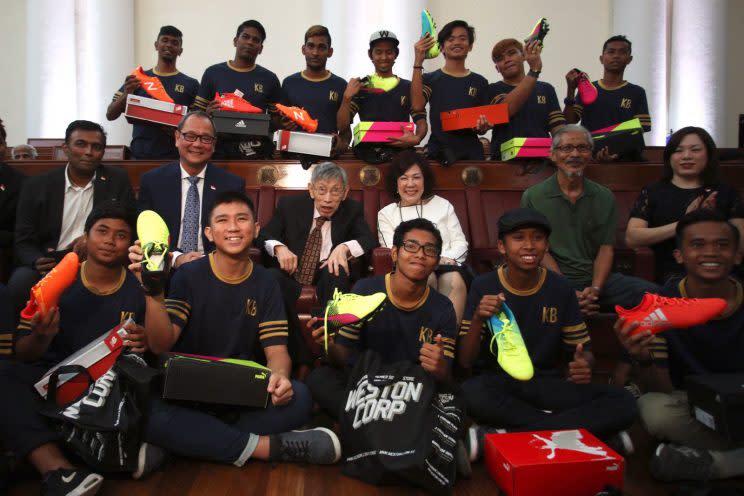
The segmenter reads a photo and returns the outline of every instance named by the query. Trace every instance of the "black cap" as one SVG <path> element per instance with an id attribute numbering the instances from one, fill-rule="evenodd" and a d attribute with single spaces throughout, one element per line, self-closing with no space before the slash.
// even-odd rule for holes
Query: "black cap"
<path id="1" fill-rule="evenodd" d="M 539 211 L 527 208 L 516 208 L 508 211 L 503 214 L 498 221 L 498 234 L 500 238 L 509 233 L 525 227 L 535 227 L 544 229 L 548 237 L 551 232 L 551 227 L 547 218 Z"/>

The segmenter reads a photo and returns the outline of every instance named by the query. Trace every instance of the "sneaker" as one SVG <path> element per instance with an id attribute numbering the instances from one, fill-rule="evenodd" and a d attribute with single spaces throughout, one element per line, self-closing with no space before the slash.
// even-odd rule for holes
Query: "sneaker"
<path id="1" fill-rule="evenodd" d="M 640 304 L 631 309 L 624 309 L 618 305 L 614 308 L 619 317 L 623 317 L 629 322 L 638 322 L 642 324 L 631 333 L 634 335 L 648 330 L 654 334 L 671 329 L 685 328 L 703 324 L 712 319 L 721 315 L 727 307 L 726 300 L 719 298 L 676 298 L 664 297 L 649 293 L 645 293 Z"/>
<path id="2" fill-rule="evenodd" d="M 167 102 L 174 103 L 173 99 L 170 96 L 165 90 L 159 78 L 155 76 L 150 76 L 146 74 L 141 66 L 139 66 L 130 73 L 135 76 L 140 83 L 143 90 L 151 97 L 158 100 Z"/>
<path id="3" fill-rule="evenodd" d="M 96 494 L 104 481 L 101 475 L 81 469 L 57 469 L 46 474 L 43 480 L 41 488 L 41 494 L 47 496 L 86 496 Z"/>
<path id="4" fill-rule="evenodd" d="M 573 69 L 580 73 L 577 85 L 579 99 L 583 105 L 590 105 L 594 103 L 598 96 L 598 90 L 591 81 L 588 74 L 578 69 Z"/>
<path id="5" fill-rule="evenodd" d="M 651 474 L 655 479 L 669 482 L 682 480 L 705 481 L 709 480 L 713 474 L 713 458 L 707 450 L 701 450 L 684 446 L 661 443 L 651 460 L 650 467 Z"/>
<path id="6" fill-rule="evenodd" d="M 56 307 L 61 293 L 76 280 L 80 263 L 77 253 L 71 252 L 63 257 L 51 271 L 31 288 L 30 294 L 30 298 L 25 308 L 21 312 L 20 316 L 25 319 L 31 319 L 39 311 L 43 317 L 51 308 Z"/>
<path id="7" fill-rule="evenodd" d="M 436 24 L 428 10 L 422 10 L 421 16 L 422 26 L 421 36 L 422 38 L 428 33 L 430 37 L 436 40 L 437 38 Z M 427 52 L 425 58 L 430 59 L 438 57 L 440 53 L 440 46 L 438 42 L 435 43 Z"/>
<path id="8" fill-rule="evenodd" d="M 506 303 L 502 303 L 501 310 L 498 315 L 493 315 L 487 322 L 487 326 L 492 335 L 490 346 L 491 353 L 497 356 L 497 360 L 502 369 L 515 379 L 526 381 L 532 379 L 534 372 L 534 368 L 527 350 L 518 325 L 514 316 Z M 494 343 L 497 343 L 498 351 L 494 351 Z"/>
<path id="9" fill-rule="evenodd" d="M 472 472 L 471 461 L 469 457 L 468 449 L 463 441 L 458 438 L 456 446 L 456 452 L 455 457 L 457 473 L 459 477 L 468 479 L 472 477 Z"/>
<path id="10" fill-rule="evenodd" d="M 139 450 L 137 468 L 132 474 L 133 479 L 139 480 L 147 477 L 165 463 L 168 454 L 161 447 L 148 443 L 142 443 Z"/>
<path id="11" fill-rule="evenodd" d="M 624 389 L 630 393 L 636 400 L 640 398 L 643 394 L 639 386 L 635 382 L 629 381 L 624 385 Z"/>
<path id="12" fill-rule="evenodd" d="M 622 430 L 612 435 L 606 440 L 606 444 L 618 454 L 624 457 L 631 456 L 634 452 L 634 445 L 628 431 Z"/>
<path id="13" fill-rule="evenodd" d="M 330 429 L 319 427 L 313 429 L 292 431 L 270 436 L 270 460 L 275 461 L 309 463 L 314 464 L 332 464 L 337 462 L 341 455 L 341 447 L 338 437 Z"/>
<path id="14" fill-rule="evenodd" d="M 505 429 L 476 425 L 478 424 L 474 424 L 467 429 L 464 441 L 464 446 L 470 462 L 476 462 L 484 455 L 485 437 L 486 434 L 501 434 L 506 433 Z"/>
<path id="15" fill-rule="evenodd" d="M 143 260 L 141 264 L 142 272 L 141 271 L 142 284 L 147 294 L 154 295 L 162 293 L 165 287 L 170 269 L 169 244 L 169 231 L 167 225 L 160 215 L 151 210 L 145 210 L 139 214 L 137 221 L 137 234 L 141 244 L 143 255 Z"/>
<path id="16" fill-rule="evenodd" d="M 302 108 L 294 106 L 287 106 L 277 103 L 275 105 L 277 110 L 280 114 L 294 122 L 304 130 L 313 134 L 317 129 L 318 123 L 317 119 L 314 119 Z"/>
<path id="17" fill-rule="evenodd" d="M 328 345 L 329 325 L 332 329 L 331 334 L 333 335 L 336 330 L 346 325 L 354 324 L 362 321 L 371 319 L 378 310 L 382 308 L 382 304 L 386 299 L 386 293 L 379 292 L 363 296 L 350 293 L 342 293 L 335 288 L 332 299 L 327 302 L 324 317 L 324 341 L 325 351 L 328 352 Z"/>
<path id="18" fill-rule="evenodd" d="M 545 37 L 549 30 L 549 26 L 548 22 L 546 18 L 540 18 L 528 36 L 524 41 L 525 45 L 526 45 L 536 40 L 538 41 L 540 46 L 543 47 L 543 41 Z"/>
<path id="19" fill-rule="evenodd" d="M 214 100 L 220 103 L 220 110 L 226 111 L 250 113 L 263 113 L 263 110 L 254 106 L 246 100 L 242 98 L 242 96 L 235 93 L 225 93 L 221 96 L 217 91 L 215 94 Z"/>

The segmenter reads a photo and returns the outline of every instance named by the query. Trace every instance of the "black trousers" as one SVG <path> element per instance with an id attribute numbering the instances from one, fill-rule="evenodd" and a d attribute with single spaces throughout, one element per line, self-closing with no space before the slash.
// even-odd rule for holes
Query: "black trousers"
<path id="1" fill-rule="evenodd" d="M 314 401 L 334 420 L 338 419 L 345 405 L 347 385 L 350 371 L 347 369 L 341 369 L 329 366 L 323 366 L 313 369 L 305 381 L 310 391 Z"/>

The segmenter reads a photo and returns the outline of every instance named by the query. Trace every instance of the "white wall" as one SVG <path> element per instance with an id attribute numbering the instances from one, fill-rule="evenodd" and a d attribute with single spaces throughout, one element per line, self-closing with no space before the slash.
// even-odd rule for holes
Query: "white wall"
<path id="1" fill-rule="evenodd" d="M 2 83 L 3 90 L 0 99 L 0 116 L 8 133 L 7 142 L 9 147 L 26 142 L 26 38 L 25 34 L 26 16 L 25 1 L 17 0 L 3 2 L 0 18 L 0 46 L 2 50 L 2 66 L 3 70 Z"/>

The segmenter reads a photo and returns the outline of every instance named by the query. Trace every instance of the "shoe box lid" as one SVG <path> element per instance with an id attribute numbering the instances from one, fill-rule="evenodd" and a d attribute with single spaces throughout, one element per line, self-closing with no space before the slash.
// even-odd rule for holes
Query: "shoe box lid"
<path id="1" fill-rule="evenodd" d="M 404 134 L 403 130 L 413 133 L 415 128 L 413 122 L 377 121 L 360 121 L 355 125 L 353 130 L 354 138 L 354 144 L 365 142 L 385 143 L 389 142 L 388 138 L 397 138 Z"/>
<path id="2" fill-rule="evenodd" d="M 269 396 L 267 388 L 271 370 L 255 362 L 180 353 L 167 353 L 160 357 L 165 373 L 163 389 L 163 398 L 217 404 L 264 408 L 268 405 Z"/>
<path id="3" fill-rule="evenodd" d="M 250 113 L 219 110 L 213 112 L 212 117 L 218 134 L 261 136 L 267 137 L 271 136 L 270 129 L 270 116 L 265 113 Z"/>
<path id="4" fill-rule="evenodd" d="M 318 133 L 311 133 L 296 131 L 278 130 L 274 134 L 273 140 L 276 145 L 277 150 L 284 152 L 298 153 L 322 157 L 330 157 L 334 142 L 335 135 Z"/>
<path id="5" fill-rule="evenodd" d="M 744 373 L 732 373 L 728 374 L 711 374 L 690 376 L 685 379 L 692 416 L 700 422 L 733 442 L 739 442 L 744 441 L 744 391 Z"/>
<path id="6" fill-rule="evenodd" d="M 441 112 L 440 117 L 443 131 L 450 131 L 475 128 L 481 115 L 485 115 L 491 125 L 509 123 L 508 104 L 493 104 L 482 106 L 464 108 Z"/>
<path id="7" fill-rule="evenodd" d="M 487 469 L 502 491 L 509 496 L 542 496 L 548 494 L 552 496 L 593 496 L 608 486 L 623 489 L 624 459 L 610 448 L 584 429 L 573 430 L 545 431 L 499 434 L 486 434 L 485 439 L 485 461 Z"/>
<path id="8" fill-rule="evenodd" d="M 501 144 L 500 149 L 502 161 L 507 161 L 516 158 L 521 158 L 526 157 L 530 158 L 541 157 L 548 157 L 550 154 L 550 149 L 552 142 L 551 138 L 519 137 L 515 137 Z"/>
<path id="9" fill-rule="evenodd" d="M 132 94 L 128 94 L 127 97 L 124 115 L 129 123 L 146 123 L 176 127 L 187 112 L 187 106 Z"/>

